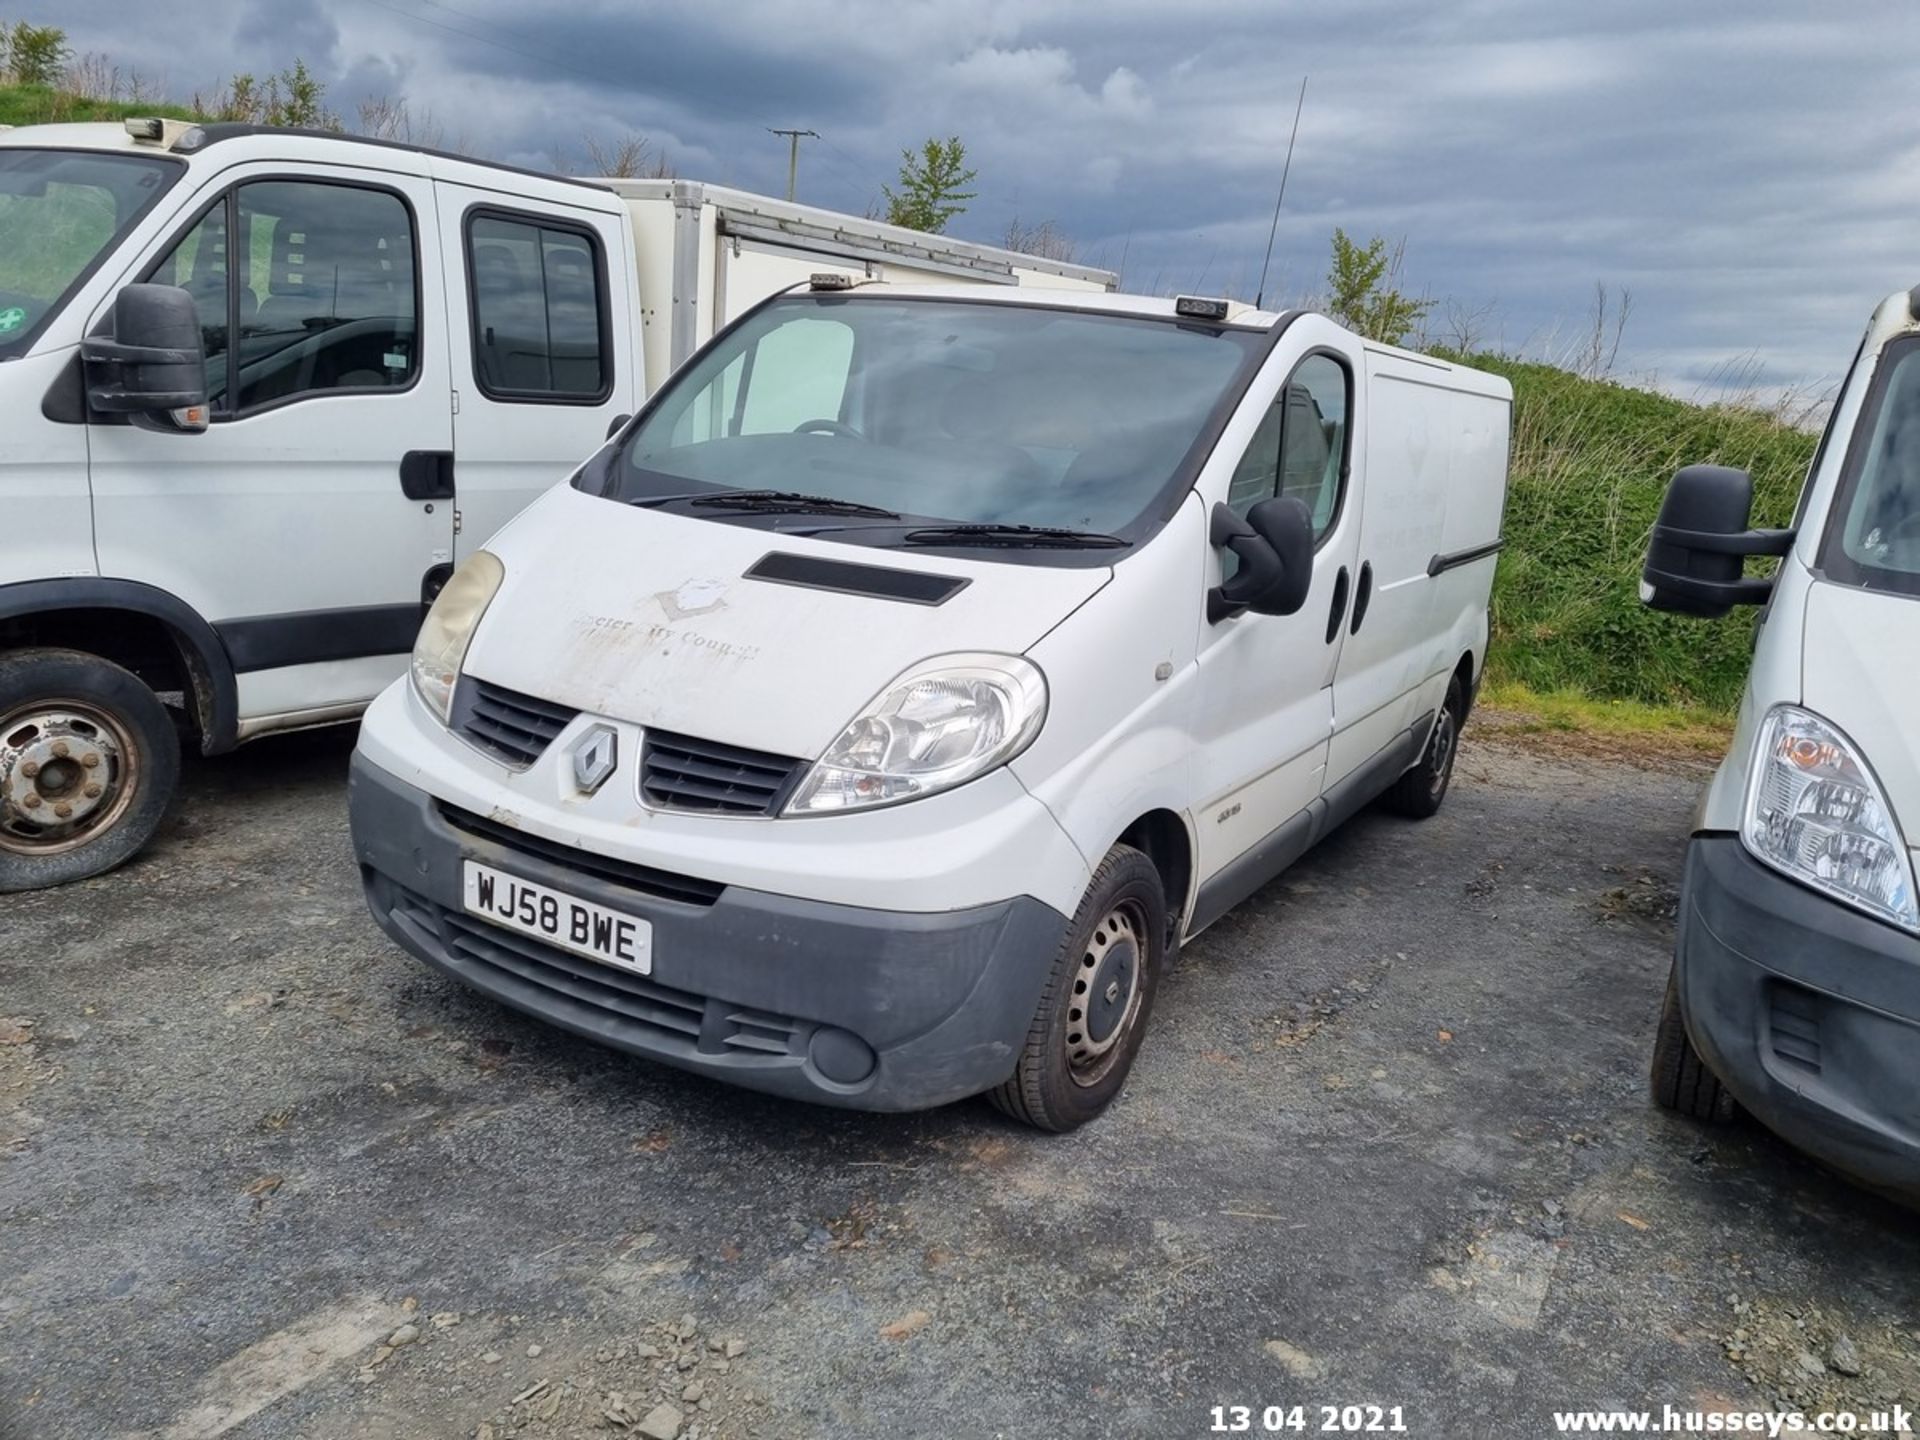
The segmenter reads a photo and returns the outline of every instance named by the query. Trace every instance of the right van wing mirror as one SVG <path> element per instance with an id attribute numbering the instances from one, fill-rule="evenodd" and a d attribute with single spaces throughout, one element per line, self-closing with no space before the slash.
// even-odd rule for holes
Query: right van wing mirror
<path id="1" fill-rule="evenodd" d="M 1208 620 L 1215 624 L 1249 610 L 1264 615 L 1291 615 L 1303 607 L 1311 586 L 1314 543 L 1312 519 L 1304 504 L 1291 496 L 1264 500 L 1252 506 L 1244 519 L 1227 504 L 1215 504 L 1210 523 L 1210 543 L 1231 550 L 1240 560 L 1236 573 L 1208 593 Z"/>
<path id="2" fill-rule="evenodd" d="M 1771 578 L 1747 578 L 1743 570 L 1747 556 L 1783 556 L 1792 548 L 1794 530 L 1757 530 L 1749 527 L 1754 484 L 1748 472 L 1716 465 L 1694 465 L 1681 469 L 1670 484 L 1650 538 L 1640 586 L 1641 599 L 1649 608 L 1707 618 L 1722 618 L 1736 604 L 1764 604 L 1775 583 Z"/>
<path id="3" fill-rule="evenodd" d="M 209 393 L 204 343 L 193 298 L 184 288 L 159 284 L 129 284 L 117 294 L 112 312 L 113 336 L 88 338 L 82 344 L 89 407 L 97 414 L 126 414 L 153 427 L 193 432 L 206 429 Z"/>

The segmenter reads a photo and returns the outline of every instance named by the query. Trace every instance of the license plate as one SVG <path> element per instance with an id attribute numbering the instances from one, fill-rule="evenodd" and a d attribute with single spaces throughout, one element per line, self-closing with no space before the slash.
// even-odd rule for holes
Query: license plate
<path id="1" fill-rule="evenodd" d="M 604 964 L 643 975 L 651 973 L 651 922 L 589 902 L 472 861 L 464 862 L 464 902 L 467 912 L 490 922 Z"/>

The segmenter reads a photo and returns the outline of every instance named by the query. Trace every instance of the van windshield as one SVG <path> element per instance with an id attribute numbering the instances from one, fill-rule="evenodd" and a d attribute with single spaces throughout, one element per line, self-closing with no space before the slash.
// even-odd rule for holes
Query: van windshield
<path id="1" fill-rule="evenodd" d="M 1895 341 L 1884 358 L 1866 444 L 1855 464 L 1859 468 L 1844 480 L 1836 500 L 1837 532 L 1824 544 L 1823 569 L 1843 583 L 1920 595 L 1920 341 Z"/>
<path id="2" fill-rule="evenodd" d="M 1204 439 L 1209 417 L 1262 352 L 1262 332 L 1021 304 L 804 294 L 774 302 L 724 338 L 681 374 L 610 464 L 601 484 L 611 497 L 739 523 L 766 524 L 880 546 L 959 543 L 996 550 L 1040 544 L 1042 551 L 1022 558 L 1050 561 L 1085 543 L 1088 561 L 1104 563 L 1163 523 L 1165 498 Z M 755 492 L 751 508 L 727 502 L 725 492 Z M 1007 527 L 1041 527 L 1074 535 L 1033 536 Z"/>
<path id="3" fill-rule="evenodd" d="M 0 147 L 0 360 L 23 352 L 37 331 L 102 254 L 122 236 L 180 172 L 179 162 L 156 157 Z"/>

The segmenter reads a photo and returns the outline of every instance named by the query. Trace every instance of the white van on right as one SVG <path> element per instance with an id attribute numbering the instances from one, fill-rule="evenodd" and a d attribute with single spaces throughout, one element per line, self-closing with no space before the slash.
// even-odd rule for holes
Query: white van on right
<path id="1" fill-rule="evenodd" d="M 1920 823 L 1920 289 L 1891 296 L 1877 308 L 1809 471 L 1791 530 L 1750 530 L 1751 478 L 1718 466 L 1692 466 L 1675 476 L 1650 542 L 1641 595 L 1653 607 L 1715 618 L 1742 604 L 1762 605 L 1755 653 L 1732 747 L 1699 805 L 1688 847 L 1675 958 L 1655 1047 L 1652 1090 L 1658 1103 L 1703 1119 L 1728 1119 L 1737 1104 L 1795 1145 L 1882 1192 L 1920 1200 L 1920 907 L 1914 881 Z M 1776 577 L 1746 578 L 1743 563 L 1749 555 L 1780 555 Z"/>

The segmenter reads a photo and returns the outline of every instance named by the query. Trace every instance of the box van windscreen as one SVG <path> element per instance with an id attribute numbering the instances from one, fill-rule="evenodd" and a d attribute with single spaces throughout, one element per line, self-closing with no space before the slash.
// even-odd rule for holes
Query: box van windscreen
<path id="1" fill-rule="evenodd" d="M 1219 402 L 1238 391 L 1263 350 L 1263 332 L 1025 305 L 795 296 L 773 303 L 726 336 L 681 374 L 600 477 L 603 494 L 630 503 L 692 501 L 733 491 L 772 492 L 829 502 L 820 513 L 850 517 L 865 508 L 899 517 L 900 524 L 845 518 L 820 530 L 871 544 L 913 543 L 913 528 L 929 525 L 1045 527 L 1137 542 L 1165 517 L 1159 498 L 1181 477 Z M 716 505 L 684 513 L 754 524 L 754 513 Z"/>
<path id="2" fill-rule="evenodd" d="M 22 352 L 41 324 L 58 308 L 66 295 L 181 171 L 178 161 L 138 156 L 0 148 L 0 359 Z"/>
<path id="3" fill-rule="evenodd" d="M 1906 594 L 1920 594 L 1920 339 L 1900 339 L 1888 346 L 1871 400 L 1869 439 L 1852 460 L 1835 502 L 1843 523 L 1828 528 L 1822 561 L 1824 570 L 1842 583 Z"/>

